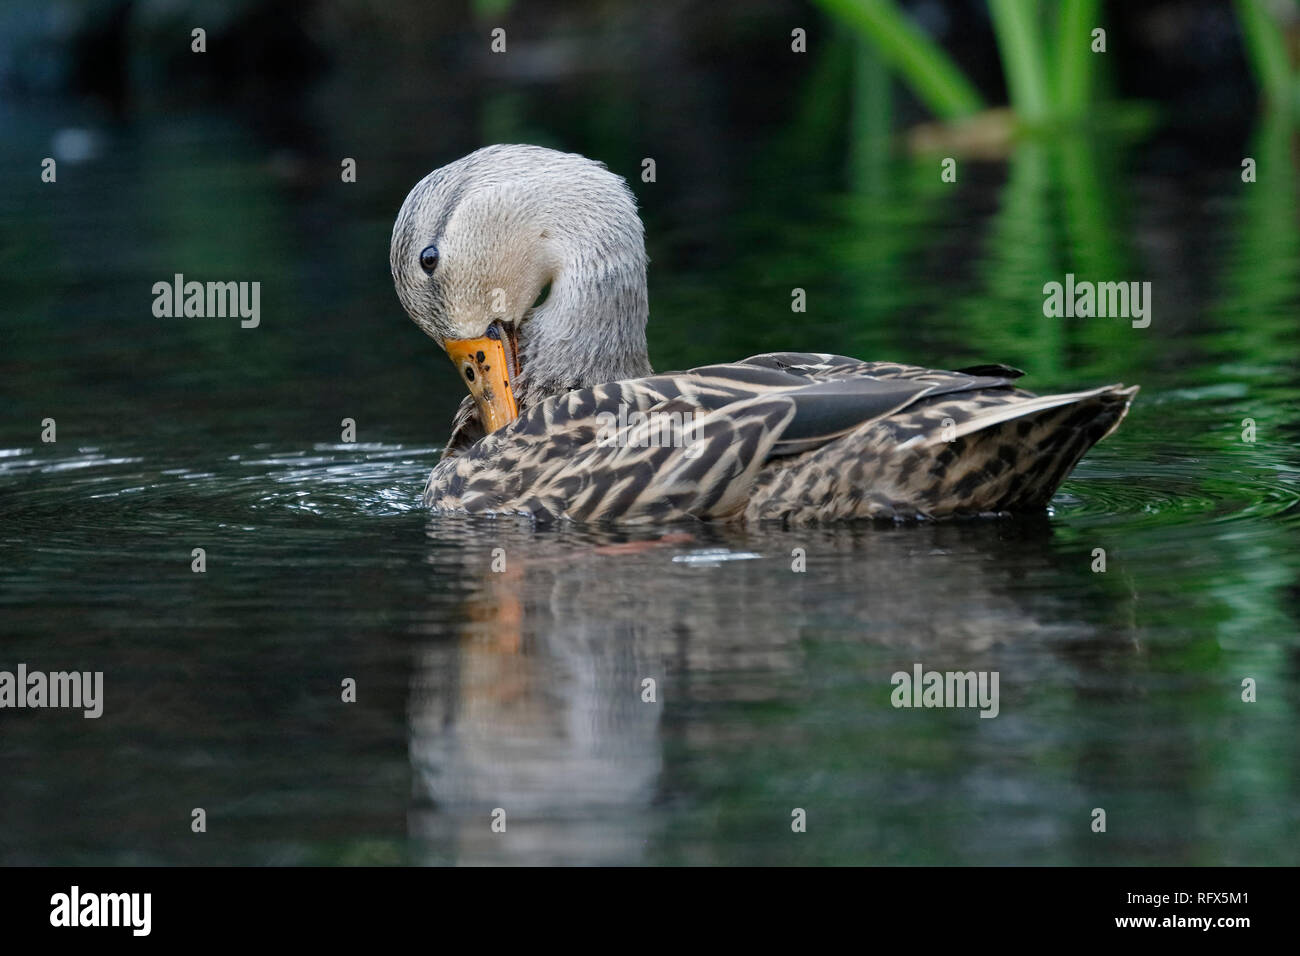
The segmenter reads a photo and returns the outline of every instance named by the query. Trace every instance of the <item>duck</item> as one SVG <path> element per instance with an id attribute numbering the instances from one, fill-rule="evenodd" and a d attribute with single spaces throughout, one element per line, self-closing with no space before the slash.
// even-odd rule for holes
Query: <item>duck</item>
<path id="1" fill-rule="evenodd" d="M 633 193 L 623 178 L 586 156 L 531 145 L 505 144 L 483 147 L 428 174 L 409 191 L 394 222 L 389 262 L 398 299 L 411 320 L 447 353 L 468 391 L 453 417 L 450 436 L 423 492 L 423 504 L 436 514 L 525 515 L 536 521 L 642 525 L 680 521 L 822 523 L 859 519 L 919 520 L 1042 512 L 1082 456 L 1121 423 L 1139 389 L 1116 384 L 1057 394 L 1037 395 L 1015 384 L 1024 373 L 1006 364 L 981 364 L 948 371 L 821 352 L 775 352 L 676 372 L 654 373 L 645 336 L 649 313 L 644 229 Z"/>

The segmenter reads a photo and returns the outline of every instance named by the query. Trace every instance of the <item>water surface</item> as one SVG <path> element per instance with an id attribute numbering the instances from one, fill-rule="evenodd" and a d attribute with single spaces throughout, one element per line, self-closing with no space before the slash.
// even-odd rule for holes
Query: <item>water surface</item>
<path id="1" fill-rule="evenodd" d="M 999 360 L 1028 369 L 1034 390 L 1122 381 L 1144 386 L 1128 421 L 1084 461 L 1045 515 L 1014 520 L 800 529 L 685 526 L 628 532 L 430 517 L 417 502 L 460 393 L 451 365 L 401 314 L 387 275 L 387 231 L 404 191 L 442 155 L 402 145 L 367 159 L 355 191 L 309 171 L 336 151 L 283 153 L 217 114 L 103 125 L 98 158 L 66 166 L 55 188 L 6 168 L 2 202 L 4 309 L 0 327 L 0 666 L 105 671 L 105 716 L 8 711 L 0 725 L 0 863 L 1159 863 L 1295 863 L 1300 823 L 1300 452 L 1300 338 L 1295 335 L 1300 241 L 1290 164 L 1265 188 L 1244 186 L 1231 168 L 1166 169 L 1159 138 L 1109 147 L 1026 143 L 1005 161 L 970 165 L 958 188 L 941 187 L 927 162 L 887 157 L 855 175 L 790 176 L 783 164 L 799 135 L 733 154 L 726 185 L 638 187 L 651 239 L 651 357 L 665 369 L 780 349 L 814 349 L 949 367 Z M 1154 323 L 1043 318 L 1041 284 L 1066 274 L 1154 282 Z M 153 318 L 151 285 L 174 275 L 262 281 L 263 324 Z M 890 707 L 891 673 L 924 668 L 1000 673 L 1000 715 Z M 72 119 L 13 108 L 2 118 L 15 170 Z M 1262 124 L 1248 148 L 1286 152 L 1287 136 Z M 794 286 L 807 289 L 808 313 L 789 312 Z M 207 810 L 208 833 L 190 833 L 192 808 Z M 792 809 L 807 810 L 807 833 L 791 833 Z M 57 443 L 39 440 L 44 418 L 57 420 Z M 1095 807 L 1107 810 L 1107 833 L 1089 829 Z M 506 809 L 507 833 L 490 831 L 493 809 Z M 1257 682 L 1258 702 L 1241 702 L 1243 678 Z M 356 703 L 340 701 L 343 679 L 356 680 Z M 341 441 L 343 418 L 356 420 L 357 442 Z"/>

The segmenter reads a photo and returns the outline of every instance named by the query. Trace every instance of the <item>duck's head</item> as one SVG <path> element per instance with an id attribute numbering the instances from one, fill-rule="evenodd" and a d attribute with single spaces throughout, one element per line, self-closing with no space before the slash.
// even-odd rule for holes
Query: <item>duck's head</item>
<path id="1" fill-rule="evenodd" d="M 503 426 L 529 406 L 564 391 L 650 373 L 645 338 L 647 307 L 643 229 L 627 183 L 600 164 L 582 157 L 533 146 L 500 145 L 484 148 L 428 174 L 407 195 L 395 223 L 389 254 L 397 294 L 413 321 L 444 348 L 473 397 L 486 433 Z"/>

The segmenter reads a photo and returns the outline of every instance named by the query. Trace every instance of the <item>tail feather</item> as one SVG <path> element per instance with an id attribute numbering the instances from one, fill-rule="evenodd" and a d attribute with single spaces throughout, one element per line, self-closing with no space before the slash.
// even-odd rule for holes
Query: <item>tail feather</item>
<path id="1" fill-rule="evenodd" d="M 956 427 L 955 435 L 934 434 L 928 437 L 932 445 L 987 429 L 1004 422 L 1032 417 L 1041 412 L 1064 406 L 1087 406 L 1096 398 L 1103 405 L 1112 404 L 1110 396 L 1124 396 L 1124 409 L 1138 390 L 1137 386 L 1127 389 L 1117 384 L 1084 391 L 1039 396 L 1023 399 L 1011 404 L 992 406 L 975 414 Z"/>
<path id="2" fill-rule="evenodd" d="M 1113 385 L 1086 391 L 1047 396 L 1005 391 L 941 399 L 897 418 L 874 421 L 805 455 L 772 461 L 760 476 L 746 513 L 752 518 L 782 518 L 797 522 L 869 517 L 933 517 L 1027 511 L 1044 508 L 1067 475 L 1089 449 L 1118 426 L 1139 389 Z"/>
<path id="3" fill-rule="evenodd" d="M 1081 458 L 1119 425 L 1129 408 L 1138 387 L 1108 386 L 1083 392 L 1037 397 L 990 410 L 991 414 L 977 415 L 957 428 L 953 465 L 942 472 L 942 479 L 926 491 L 927 501 L 951 511 L 991 512 L 1022 511 L 1044 507 Z"/>

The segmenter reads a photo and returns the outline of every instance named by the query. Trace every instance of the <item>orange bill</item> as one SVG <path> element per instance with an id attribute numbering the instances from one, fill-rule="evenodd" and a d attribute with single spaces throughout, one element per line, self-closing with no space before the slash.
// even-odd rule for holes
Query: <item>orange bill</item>
<path id="1" fill-rule="evenodd" d="M 481 418 L 487 432 L 493 432 L 514 420 L 518 414 L 518 407 L 513 394 L 510 380 L 511 368 L 507 360 L 505 339 L 483 337 L 474 339 L 447 340 L 444 344 L 445 350 L 457 368 L 478 406 Z"/>

